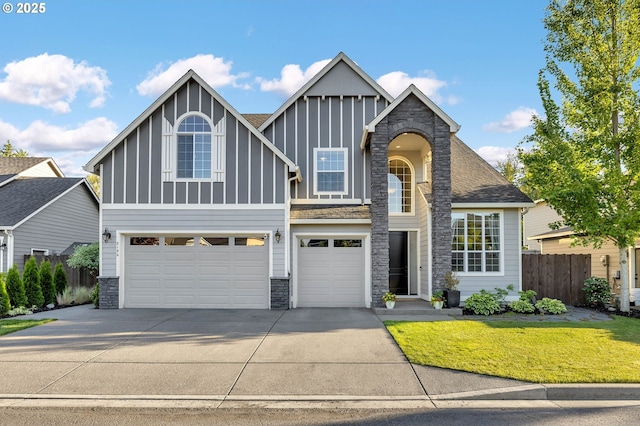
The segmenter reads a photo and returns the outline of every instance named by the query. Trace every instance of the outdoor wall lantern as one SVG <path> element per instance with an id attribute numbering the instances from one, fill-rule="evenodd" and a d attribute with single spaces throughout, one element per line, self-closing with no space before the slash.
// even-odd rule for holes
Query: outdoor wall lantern
<path id="1" fill-rule="evenodd" d="M 279 243 L 281 239 L 281 234 L 279 230 L 279 227 L 276 231 L 275 235 L 275 239 L 277 243 Z"/>
<path id="2" fill-rule="evenodd" d="M 111 234 L 108 229 L 109 228 L 105 228 L 104 232 L 102 234 L 103 242 L 106 243 L 111 239 Z"/>

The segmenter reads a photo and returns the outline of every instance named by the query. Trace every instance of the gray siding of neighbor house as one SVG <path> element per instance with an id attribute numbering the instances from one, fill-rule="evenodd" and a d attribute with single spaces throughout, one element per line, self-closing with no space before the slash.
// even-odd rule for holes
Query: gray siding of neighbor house
<path id="1" fill-rule="evenodd" d="M 190 209 L 186 208 L 172 209 L 166 208 L 150 209 L 103 209 L 103 226 L 108 227 L 113 237 L 111 241 L 102 245 L 102 276 L 117 276 L 116 261 L 116 231 L 131 233 L 140 236 L 144 233 L 164 235 L 168 233 L 187 235 L 212 235 L 228 233 L 234 235 L 253 232 L 262 234 L 269 232 L 275 233 L 276 229 L 285 230 L 285 208 L 235 209 L 216 209 L 202 208 Z M 287 245 L 282 240 L 279 244 L 269 240 L 265 244 L 272 244 L 272 252 L 273 276 L 286 276 L 288 271 L 285 265 L 285 249 Z M 126 244 L 126 240 L 121 243 Z"/>
<path id="2" fill-rule="evenodd" d="M 105 157 L 102 163 L 102 200 L 104 204 L 160 204 L 169 206 L 175 204 L 204 205 L 229 204 L 281 204 L 285 202 L 285 189 L 287 185 L 288 170 L 284 162 L 280 159 L 229 111 L 194 80 L 190 80 L 158 108 Z M 171 148 L 175 143 L 175 132 L 179 118 L 187 112 L 199 112 L 207 116 L 213 123 L 212 150 L 216 151 L 217 143 L 222 145 L 211 167 L 215 169 L 217 156 L 224 170 L 222 177 L 203 180 L 175 179 L 176 160 Z"/>
<path id="3" fill-rule="evenodd" d="M 295 186 L 291 197 L 295 200 L 308 200 L 332 202 L 336 200 L 352 200 L 357 203 L 370 198 L 370 178 L 368 173 L 370 160 L 360 147 L 364 126 L 383 110 L 387 105 L 386 100 L 365 81 L 345 64 L 339 63 L 264 129 L 264 135 L 300 167 L 303 181 Z M 347 195 L 315 195 L 313 190 L 314 186 L 314 163 L 313 152 L 314 148 L 347 148 L 348 156 Z"/>
<path id="4" fill-rule="evenodd" d="M 97 242 L 100 238 L 98 205 L 95 199 L 84 185 L 79 185 L 28 220 L 13 231 L 14 239 L 14 262 L 22 272 L 25 254 L 31 254 L 31 248 L 49 250 L 50 254 L 62 252 L 74 242 Z"/>
<path id="5" fill-rule="evenodd" d="M 518 231 L 519 213 L 519 209 L 506 209 L 502 211 L 503 215 L 503 225 L 504 237 L 503 244 L 504 256 L 503 275 L 483 274 L 475 274 L 469 275 L 459 274 L 460 278 L 459 290 L 461 291 L 461 301 L 475 293 L 483 289 L 492 291 L 497 287 L 505 287 L 511 283 L 514 287 L 514 291 L 508 295 L 517 297 L 519 286 L 521 281 L 520 260 L 520 251 Z M 460 210 L 456 209 L 451 212 L 483 211 L 479 209 Z M 498 211 L 496 210 L 485 210 L 488 211 Z"/>

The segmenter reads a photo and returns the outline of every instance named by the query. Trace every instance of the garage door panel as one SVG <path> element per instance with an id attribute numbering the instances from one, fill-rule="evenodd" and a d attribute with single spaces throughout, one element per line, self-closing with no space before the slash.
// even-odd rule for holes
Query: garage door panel
<path id="1" fill-rule="evenodd" d="M 334 238 L 320 237 L 316 239 L 312 237 L 304 241 L 322 240 L 327 242 L 325 247 L 298 247 L 298 273 L 297 286 L 298 300 L 297 307 L 365 307 L 364 268 L 365 252 L 363 247 L 334 247 Z M 342 236 L 339 240 L 346 240 Z"/>
<path id="2" fill-rule="evenodd" d="M 125 307 L 168 307 L 213 308 L 268 308 L 269 269 L 268 254 L 268 246 L 201 245 L 189 246 L 127 246 L 125 250 Z"/>

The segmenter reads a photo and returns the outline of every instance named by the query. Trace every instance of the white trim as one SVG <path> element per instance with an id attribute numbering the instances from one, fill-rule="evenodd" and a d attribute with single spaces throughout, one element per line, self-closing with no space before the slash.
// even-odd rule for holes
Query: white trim
<path id="1" fill-rule="evenodd" d="M 45 256 L 48 256 L 49 254 L 49 249 L 48 249 L 30 248 L 30 255 L 34 256 L 34 252 L 43 252 L 41 253 Z"/>
<path id="2" fill-rule="evenodd" d="M 314 171 L 313 176 L 313 195 L 319 196 L 324 195 L 348 195 L 348 189 L 349 171 L 348 162 L 348 148 L 314 147 L 313 150 L 313 167 Z M 343 161 L 344 167 L 342 172 L 344 176 L 343 185 L 343 191 L 320 191 L 317 189 L 318 183 L 318 177 L 317 156 L 318 152 L 342 152 L 344 155 Z M 327 172 L 326 170 L 321 172 Z"/>
<path id="3" fill-rule="evenodd" d="M 212 211 L 219 210 L 278 210 L 285 209 L 285 203 L 271 204 L 163 204 L 156 204 L 103 204 L 102 207 L 105 210 L 118 210 L 122 211 L 131 210 L 208 210 Z"/>
<path id="4" fill-rule="evenodd" d="M 291 243 L 294 249 L 292 250 L 293 258 L 293 273 L 291 278 L 292 282 L 291 288 L 292 292 L 291 298 L 292 304 L 292 308 L 296 308 L 298 303 L 298 262 L 299 238 L 355 238 L 363 240 L 364 256 L 364 295 L 365 307 L 370 308 L 372 300 L 371 293 L 371 236 L 370 232 L 346 232 L 342 233 L 328 232 L 314 232 L 300 231 L 292 233 Z"/>
<path id="5" fill-rule="evenodd" d="M 292 199 L 291 202 L 292 204 L 303 205 L 320 205 L 324 204 L 333 205 L 363 205 L 362 199 L 328 199 Z M 371 204 L 370 200 L 366 198 L 364 204 Z"/>
<path id="6" fill-rule="evenodd" d="M 293 225 L 308 224 L 308 225 L 319 224 L 346 225 L 351 224 L 371 224 L 371 219 L 291 219 L 290 223 Z"/>
<path id="7" fill-rule="evenodd" d="M 518 202 L 520 203 L 452 203 L 451 208 L 454 209 L 513 209 L 525 207 L 535 207 L 534 203 Z"/>

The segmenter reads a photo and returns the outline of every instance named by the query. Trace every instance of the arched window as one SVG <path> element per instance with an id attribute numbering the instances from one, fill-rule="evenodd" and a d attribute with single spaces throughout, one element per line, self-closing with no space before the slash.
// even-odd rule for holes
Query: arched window
<path id="1" fill-rule="evenodd" d="M 408 163 L 401 159 L 390 159 L 388 165 L 388 195 L 389 213 L 412 213 L 412 170 Z"/>
<path id="2" fill-rule="evenodd" d="M 202 117 L 195 115 L 191 115 L 183 119 L 178 126 L 177 135 L 177 178 L 207 179 L 211 178 L 212 151 L 211 145 L 211 127 L 207 121 Z"/>

